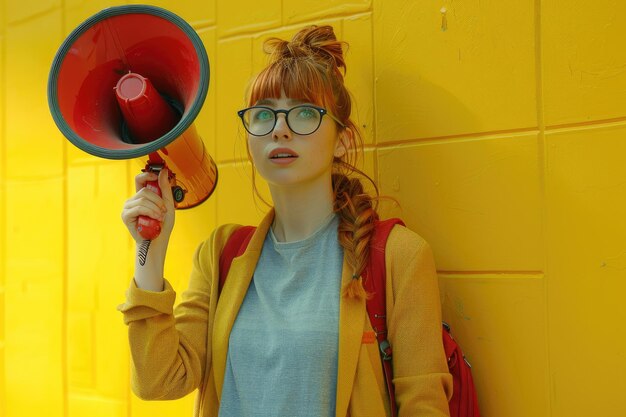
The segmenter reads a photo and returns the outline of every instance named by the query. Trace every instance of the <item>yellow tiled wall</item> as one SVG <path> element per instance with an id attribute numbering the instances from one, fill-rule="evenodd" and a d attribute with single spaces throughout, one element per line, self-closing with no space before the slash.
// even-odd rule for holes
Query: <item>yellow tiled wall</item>
<path id="1" fill-rule="evenodd" d="M 626 415 L 622 397 L 626 387 L 626 310 L 623 298 L 626 288 L 626 53 L 626 3 L 608 0 L 494 1 L 422 0 L 215 1 L 163 0 L 148 3 L 170 9 L 193 25 L 205 44 L 211 65 L 210 91 L 196 124 L 220 170 L 217 193 L 200 207 L 178 213 L 165 273 L 179 292 L 185 287 L 194 248 L 218 223 L 254 223 L 263 215 L 263 206 L 252 198 L 243 137 L 235 112 L 243 103 L 243 91 L 251 76 L 263 66 L 262 41 L 269 36 L 289 36 L 308 23 L 330 23 L 349 44 L 347 81 L 357 101 L 355 113 L 367 144 L 365 170 L 378 179 L 382 192 L 399 200 L 401 208 L 384 205 L 385 215 L 399 215 L 432 245 L 439 273 L 444 313 L 472 365 L 484 417 L 554 417 Z M 140 165 L 135 161 L 110 161 L 87 155 L 70 144 L 56 129 L 48 109 L 45 84 L 53 57 L 64 38 L 83 20 L 105 7 L 130 2 L 95 0 L 0 0 L 0 376 L 0 416 L 127 417 L 191 416 L 193 396 L 174 402 L 142 402 L 129 392 L 127 331 L 115 306 L 122 301 L 132 272 L 132 245 L 118 215 Z"/>

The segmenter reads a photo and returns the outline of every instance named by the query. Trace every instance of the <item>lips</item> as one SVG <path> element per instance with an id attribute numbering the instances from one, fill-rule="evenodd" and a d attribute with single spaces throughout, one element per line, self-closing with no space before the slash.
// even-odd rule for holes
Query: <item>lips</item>
<path id="1" fill-rule="evenodd" d="M 297 158 L 298 154 L 294 151 L 290 149 L 286 148 L 279 148 L 272 150 L 269 155 L 269 159 L 275 160 L 286 159 L 290 159 Z"/>

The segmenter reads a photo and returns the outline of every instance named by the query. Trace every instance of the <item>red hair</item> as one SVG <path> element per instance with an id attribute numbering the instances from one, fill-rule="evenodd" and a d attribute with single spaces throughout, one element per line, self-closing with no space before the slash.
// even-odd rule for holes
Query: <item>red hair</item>
<path id="1" fill-rule="evenodd" d="M 348 45 L 344 42 L 338 41 L 331 26 L 309 26 L 298 32 L 290 41 L 274 38 L 267 39 L 264 44 L 264 51 L 269 54 L 269 65 L 259 73 L 250 86 L 248 102 L 250 107 L 263 98 L 279 98 L 283 92 L 288 98 L 301 100 L 324 107 L 344 125 L 337 124 L 338 131 L 344 129 L 350 132 L 343 136 L 348 151 L 343 158 L 334 158 L 332 180 L 335 212 L 339 214 L 338 238 L 351 269 L 353 278 L 343 291 L 345 297 L 368 297 L 363 287 L 361 277 L 369 258 L 369 244 L 374 228 L 374 222 L 378 217 L 373 202 L 373 198 L 365 192 L 361 181 L 352 174 L 358 174 L 373 184 L 378 198 L 378 191 L 373 180 L 355 167 L 357 158 L 363 149 L 362 138 L 356 124 L 350 118 L 352 107 L 351 95 L 343 83 L 346 70 L 343 49 Z M 255 185 L 254 167 L 253 169 L 253 184 L 256 195 L 260 197 Z"/>

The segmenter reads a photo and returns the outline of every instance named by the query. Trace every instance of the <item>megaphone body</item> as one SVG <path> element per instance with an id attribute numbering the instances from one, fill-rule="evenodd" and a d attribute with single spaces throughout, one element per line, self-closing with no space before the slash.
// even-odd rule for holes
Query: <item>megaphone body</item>
<path id="1" fill-rule="evenodd" d="M 158 171 L 168 167 L 177 209 L 194 207 L 206 200 L 214 191 L 217 181 L 217 169 L 193 123 L 201 108 L 206 96 L 209 80 L 208 58 L 202 42 L 193 28 L 178 16 L 164 9 L 152 6 L 128 5 L 105 9 L 85 21 L 71 33 L 61 46 L 54 59 L 48 82 L 48 99 L 51 112 L 56 124 L 67 139 L 79 148 L 95 156 L 111 159 L 133 159 L 146 157 L 144 170 Z M 142 216 L 138 221 L 138 229 L 143 239 L 154 239 L 160 231 L 160 222 Z M 156 181 L 147 185 L 160 195 Z"/>

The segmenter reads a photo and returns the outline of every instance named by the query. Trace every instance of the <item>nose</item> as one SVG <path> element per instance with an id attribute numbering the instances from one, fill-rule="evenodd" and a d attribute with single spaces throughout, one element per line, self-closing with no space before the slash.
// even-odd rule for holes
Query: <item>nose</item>
<path id="1" fill-rule="evenodd" d="M 282 139 L 287 140 L 291 139 L 292 133 L 287 123 L 286 115 L 282 114 L 278 114 L 275 126 L 273 131 L 272 136 L 274 140 Z"/>

